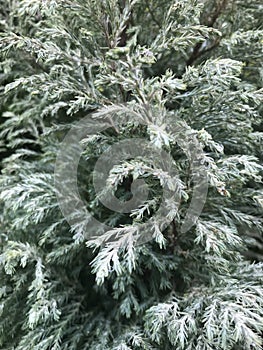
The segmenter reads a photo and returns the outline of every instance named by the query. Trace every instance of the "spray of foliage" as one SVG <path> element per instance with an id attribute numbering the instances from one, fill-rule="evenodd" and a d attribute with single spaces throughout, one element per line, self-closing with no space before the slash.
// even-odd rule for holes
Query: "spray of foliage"
<path id="1" fill-rule="evenodd" d="M 262 170 L 262 119 L 260 107 L 262 100 L 262 73 L 261 69 L 263 33 L 261 29 L 262 5 L 259 0 L 64 0 L 1 0 L 1 63 L 1 92 L 0 147 L 1 157 L 0 194 L 0 347 L 4 350 L 152 350 L 156 349 L 201 350 L 261 350 L 263 329 L 262 214 L 263 201 L 261 176 Z M 138 224 L 147 220 L 158 207 L 166 174 L 153 168 L 146 159 L 128 160 L 112 169 L 108 185 L 124 202 L 129 196 L 131 179 L 140 176 L 146 180 L 149 190 L 149 199 L 130 214 L 113 212 L 102 206 L 92 184 L 92 172 L 97 160 L 107 147 L 132 135 L 143 137 L 155 147 L 167 149 L 173 157 L 180 179 L 174 184 L 182 194 L 179 212 L 173 211 L 172 203 L 167 203 L 171 224 L 163 232 L 159 221 L 151 227 L 152 241 L 142 245 L 135 245 L 134 233 Z M 81 221 L 71 228 L 59 209 L 54 182 L 54 167 L 61 141 L 75 121 L 88 116 L 99 119 L 107 113 L 113 128 L 83 140 L 84 149 L 78 172 L 79 191 L 92 215 L 111 226 L 112 230 L 91 240 L 85 238 L 86 223 Z M 183 235 L 180 230 L 193 190 L 192 175 L 188 160 L 171 131 L 171 126 L 181 124 L 202 146 L 209 183 L 209 189 L 204 210 L 193 227 Z M 145 128 L 137 122 L 140 118 L 145 122 Z M 125 115 L 129 122 L 121 123 Z"/>

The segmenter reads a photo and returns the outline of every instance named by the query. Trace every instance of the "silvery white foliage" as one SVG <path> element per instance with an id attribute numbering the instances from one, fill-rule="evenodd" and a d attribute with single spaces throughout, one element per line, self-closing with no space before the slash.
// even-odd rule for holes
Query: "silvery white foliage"
<path id="1" fill-rule="evenodd" d="M 0 347 L 9 350 L 84 350 L 176 349 L 189 350 L 258 350 L 262 348 L 262 262 L 262 229 L 262 75 L 260 69 L 262 52 L 261 1 L 192 0 L 122 1 L 65 0 L 0 1 L 1 92 L 0 143 L 1 170 L 0 181 Z M 83 116 L 99 122 L 106 117 L 111 129 L 94 135 L 86 135 L 80 142 L 82 157 L 78 169 L 78 189 L 88 211 L 99 220 L 113 228 L 105 232 L 91 230 L 88 216 L 84 219 L 77 207 L 71 214 L 74 225 L 70 226 L 59 209 L 54 181 L 54 170 L 57 154 L 64 136 Z M 154 166 L 154 157 L 127 159 L 112 167 L 104 189 L 97 193 L 94 188 L 92 174 L 97 160 L 113 145 L 135 137 L 144 138 L 153 150 L 163 150 L 172 156 L 177 176 L 171 177 L 164 169 Z M 206 170 L 209 187 L 206 202 L 201 215 L 188 232 L 180 231 L 193 196 L 195 170 L 191 165 L 193 139 L 201 146 L 200 158 Z M 101 200 L 114 192 L 124 201 L 131 196 L 129 179 L 146 181 L 148 198 L 129 213 L 115 212 L 101 205 Z M 136 245 L 140 225 L 149 221 L 159 207 L 165 184 L 181 194 L 180 207 L 173 198 L 165 200 L 166 216 L 152 220 L 144 233 L 152 238 L 147 244 Z M 70 179 L 65 179 L 64 186 L 70 185 Z M 167 219 L 170 225 L 161 229 Z M 75 160 L 68 154 L 69 164 Z M 87 227 L 92 238 L 87 239 Z"/>

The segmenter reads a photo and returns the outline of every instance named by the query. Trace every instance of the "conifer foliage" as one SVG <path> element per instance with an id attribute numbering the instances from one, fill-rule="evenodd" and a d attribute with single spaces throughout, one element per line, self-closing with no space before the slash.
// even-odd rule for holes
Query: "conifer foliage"
<path id="1" fill-rule="evenodd" d="M 263 205 L 262 184 L 262 69 L 262 3 L 256 0 L 1 0 L 1 61 L 0 170 L 0 348 L 4 350 L 155 350 L 246 350 L 262 348 L 263 315 L 262 214 Z M 108 129 L 81 139 L 82 155 L 79 163 L 77 180 L 79 193 L 88 212 L 99 221 L 112 228 L 100 233 L 89 225 L 88 217 L 81 216 L 77 206 L 70 214 L 73 226 L 61 211 L 55 178 L 56 161 L 63 140 L 74 124 L 84 119 L 99 123 L 105 116 L 111 125 Z M 143 138 L 154 152 L 163 150 L 171 155 L 176 172 L 174 177 L 157 165 L 153 157 L 126 158 L 113 166 L 103 189 L 99 192 L 94 188 L 93 176 L 97 161 L 113 145 L 136 137 Z M 185 233 L 181 228 L 195 193 L 195 176 L 188 151 L 192 141 L 196 140 L 201 148 L 200 157 L 206 172 L 208 189 L 202 212 Z M 103 200 L 113 193 L 123 204 L 131 198 L 132 184 L 136 179 L 148 187 L 146 200 L 129 213 L 111 210 L 103 205 Z M 161 204 L 166 186 L 180 197 L 180 206 L 172 196 L 165 203 L 165 215 L 151 221 Z M 142 233 L 152 238 L 138 245 L 138 226 L 148 222 L 147 231 Z M 67 169 L 74 160 L 69 153 L 62 186 L 67 187 Z"/>

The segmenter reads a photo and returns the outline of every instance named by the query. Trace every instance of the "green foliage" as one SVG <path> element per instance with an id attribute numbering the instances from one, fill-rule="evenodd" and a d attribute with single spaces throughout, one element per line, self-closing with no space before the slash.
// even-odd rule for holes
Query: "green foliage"
<path id="1" fill-rule="evenodd" d="M 263 197 L 262 192 L 262 67 L 262 6 L 260 0 L 182 0 L 102 0 L 45 0 L 0 0 L 1 55 L 0 176 L 0 348 L 8 350 L 130 350 L 177 349 L 260 350 L 262 346 L 263 315 L 262 264 L 263 257 L 262 220 Z M 85 234 L 87 223 L 82 220 L 70 227 L 59 209 L 54 182 L 55 163 L 61 142 L 74 123 L 84 117 L 90 116 L 90 120 L 99 120 L 106 115 L 112 127 L 108 130 L 82 140 L 83 152 L 78 171 L 79 192 L 92 215 L 113 228 L 88 240 Z M 152 159 L 128 159 L 112 169 L 104 193 L 96 193 L 93 186 L 93 170 L 97 160 L 110 145 L 131 137 L 144 137 L 154 149 L 167 149 L 173 157 L 178 177 L 171 177 L 162 169 L 154 169 Z M 203 150 L 202 160 L 207 172 L 209 190 L 204 210 L 194 226 L 186 233 L 179 232 L 193 193 L 193 181 L 188 157 L 179 141 L 185 134 L 198 140 Z M 146 202 L 129 214 L 110 211 L 100 204 L 100 199 L 113 191 L 125 202 L 131 193 L 123 184 L 130 179 L 143 178 L 148 186 L 149 196 Z M 167 202 L 167 216 L 172 224 L 162 231 L 164 218 L 153 223 L 149 230 L 153 240 L 145 244 L 136 246 L 136 234 L 140 224 L 147 221 L 160 205 L 164 184 L 182 194 L 178 213 L 173 199 Z M 71 217 L 79 216 L 77 207 Z"/>

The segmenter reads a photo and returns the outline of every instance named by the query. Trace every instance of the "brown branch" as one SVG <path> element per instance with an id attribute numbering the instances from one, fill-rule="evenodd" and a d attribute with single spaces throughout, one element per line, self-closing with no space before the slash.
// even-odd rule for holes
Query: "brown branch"
<path id="1" fill-rule="evenodd" d="M 129 39 L 127 32 L 128 28 L 132 25 L 133 21 L 133 14 L 131 10 L 130 15 L 125 24 L 125 27 L 120 36 L 120 40 L 118 41 L 117 46 L 121 47 L 125 47 L 128 39 Z"/>
<path id="2" fill-rule="evenodd" d="M 204 50 L 200 50 L 202 45 L 202 42 L 197 43 L 193 50 L 193 51 L 186 63 L 186 66 L 189 66 L 193 64 L 200 56 L 213 49 L 217 46 L 219 45 L 220 40 L 216 40 L 216 43 L 210 47 Z M 225 8 L 228 2 L 228 0 L 222 0 L 217 6 L 215 11 L 212 15 L 212 16 L 208 18 L 208 20 L 206 24 L 207 27 L 213 27 L 216 21 L 219 17 Z"/>
<path id="3" fill-rule="evenodd" d="M 216 21 L 221 14 L 225 8 L 227 4 L 228 0 L 222 0 L 222 2 L 218 4 L 217 8 L 216 9 L 216 10 L 212 16 L 212 17 L 209 18 L 207 25 L 209 27 L 213 27 Z"/>
<path id="4" fill-rule="evenodd" d="M 175 219 L 173 220 L 172 221 L 168 231 L 168 235 L 167 237 L 169 241 L 169 246 L 173 253 L 177 248 L 177 244 L 178 244 L 177 240 L 178 236 L 178 232 Z"/>
<path id="5" fill-rule="evenodd" d="M 199 51 L 202 45 L 202 43 L 198 43 L 194 48 L 194 49 L 191 55 L 187 61 L 186 64 L 186 66 L 191 66 L 194 62 L 200 55 L 200 51 Z"/>
<path id="6" fill-rule="evenodd" d="M 152 19 L 155 24 L 160 28 L 161 28 L 161 24 L 160 23 L 156 18 L 154 14 L 154 12 L 151 8 L 148 0 L 146 0 L 146 4 L 147 8 L 148 9 Z"/>

